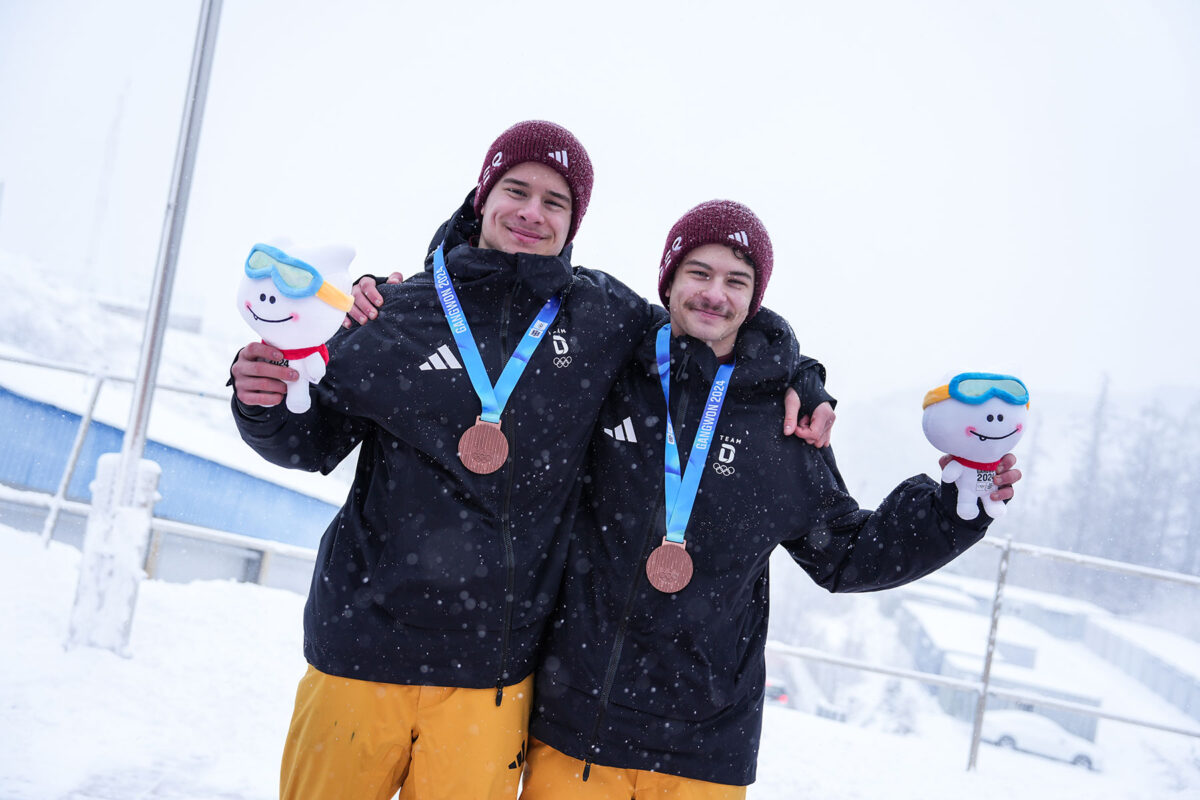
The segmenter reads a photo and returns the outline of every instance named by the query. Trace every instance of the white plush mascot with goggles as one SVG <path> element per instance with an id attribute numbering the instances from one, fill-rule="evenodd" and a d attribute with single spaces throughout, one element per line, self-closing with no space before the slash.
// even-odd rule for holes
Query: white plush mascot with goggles
<path id="1" fill-rule="evenodd" d="M 336 333 L 353 302 L 348 293 L 350 280 L 347 270 L 355 255 L 354 249 L 341 244 L 302 248 L 289 246 L 290 253 L 266 244 L 255 244 L 245 262 L 245 274 L 238 291 L 238 310 L 251 328 L 262 337 L 263 342 L 281 350 L 285 356 L 285 365 L 290 365 L 299 375 L 297 381 L 287 381 L 286 406 L 291 413 L 302 414 L 312 406 L 308 385 L 317 383 L 325 376 L 328 351 L 324 343 Z"/>
<path id="2" fill-rule="evenodd" d="M 989 496 L 996 488 L 993 481 L 999 461 L 1011 451 L 1022 435 L 1028 411 L 1029 397 L 1025 385 L 1016 377 L 986 373 L 963 373 L 956 376 L 947 384 L 931 390 L 924 397 L 923 430 L 928 440 L 937 448 L 953 457 L 942 471 L 942 481 L 955 483 L 958 489 L 957 512 L 962 519 L 973 519 L 978 516 L 977 498 L 982 501 L 984 511 L 994 519 L 1003 515 L 1005 508 L 1003 501 L 994 500 Z"/>

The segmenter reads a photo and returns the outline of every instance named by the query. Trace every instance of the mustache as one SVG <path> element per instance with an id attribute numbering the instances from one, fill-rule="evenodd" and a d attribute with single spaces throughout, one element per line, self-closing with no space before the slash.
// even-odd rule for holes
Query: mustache
<path id="1" fill-rule="evenodd" d="M 710 304 L 702 300 L 698 301 L 690 301 L 685 303 L 685 308 L 692 310 L 702 311 L 710 313 L 719 314 L 726 317 L 730 316 L 729 310 L 723 305 L 718 305 Z"/>

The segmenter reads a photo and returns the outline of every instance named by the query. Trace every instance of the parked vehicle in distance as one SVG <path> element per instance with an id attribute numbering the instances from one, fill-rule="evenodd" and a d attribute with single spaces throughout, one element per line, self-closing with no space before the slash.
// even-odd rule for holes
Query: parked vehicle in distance
<path id="1" fill-rule="evenodd" d="M 1063 761 L 1093 770 L 1101 770 L 1100 752 L 1094 743 L 1068 732 L 1052 720 L 1037 713 L 1015 710 L 997 710 L 985 712 L 981 733 L 981 740 L 999 746 Z"/>
<path id="2" fill-rule="evenodd" d="M 787 686 L 781 681 L 777 679 L 768 677 L 765 683 L 765 703 L 791 707 L 791 702 Z"/>

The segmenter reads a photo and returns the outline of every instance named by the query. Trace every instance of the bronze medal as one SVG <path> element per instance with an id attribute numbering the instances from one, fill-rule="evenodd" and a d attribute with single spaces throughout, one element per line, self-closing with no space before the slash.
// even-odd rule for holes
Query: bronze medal
<path id="1" fill-rule="evenodd" d="M 689 583 L 693 573 L 692 559 L 686 551 L 686 543 L 675 543 L 664 537 L 661 545 L 650 554 L 646 564 L 646 570 L 649 581 L 658 590 L 665 593 L 674 593 L 683 589 Z"/>
<path id="2" fill-rule="evenodd" d="M 484 422 L 478 416 L 476 423 L 466 430 L 459 441 L 459 458 L 468 469 L 478 474 L 489 474 L 499 469 L 508 458 L 509 446 L 507 440 L 501 430 L 500 423 Z"/>

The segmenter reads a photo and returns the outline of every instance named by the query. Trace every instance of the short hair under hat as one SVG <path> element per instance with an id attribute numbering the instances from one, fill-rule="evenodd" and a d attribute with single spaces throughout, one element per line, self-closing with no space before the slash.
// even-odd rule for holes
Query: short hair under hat
<path id="1" fill-rule="evenodd" d="M 674 224 L 667 237 L 660 268 L 658 287 L 660 297 L 664 305 L 668 304 L 667 296 L 677 268 L 691 251 L 706 244 L 720 244 L 729 246 L 748 256 L 755 269 L 755 281 L 747 318 L 753 317 L 760 307 L 773 267 L 773 252 L 768 233 L 759 218 L 746 206 L 727 200 L 713 200 L 698 205 L 686 213 Z"/>
<path id="2" fill-rule="evenodd" d="M 534 162 L 548 166 L 561 174 L 570 188 L 572 203 L 572 217 L 565 244 L 573 239 L 589 203 L 593 180 L 593 169 L 587 152 L 573 134 L 559 125 L 547 121 L 531 120 L 515 124 L 500 135 L 489 148 L 480 175 L 474 202 L 475 213 L 479 215 L 491 190 L 505 173 L 521 163 Z"/>

